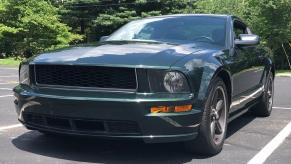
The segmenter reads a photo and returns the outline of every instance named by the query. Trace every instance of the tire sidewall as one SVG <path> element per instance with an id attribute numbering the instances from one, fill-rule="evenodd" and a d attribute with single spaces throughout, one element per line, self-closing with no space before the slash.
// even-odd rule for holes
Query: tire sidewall
<path id="1" fill-rule="evenodd" d="M 271 112 L 272 112 L 272 108 L 274 101 L 274 77 L 272 73 L 273 72 L 270 72 L 267 77 L 265 82 L 264 89 L 261 95 L 258 99 L 257 104 L 253 107 L 252 108 L 252 112 L 255 116 L 262 117 L 266 117 L 270 116 Z M 272 103 L 270 108 L 270 105 L 268 104 L 269 102 L 268 93 L 267 93 L 269 88 L 270 82 L 271 80 L 272 82 Z"/>
<path id="2" fill-rule="evenodd" d="M 229 111 L 229 106 L 228 95 L 226 87 L 222 79 L 218 77 L 212 81 L 212 82 L 210 86 L 209 94 L 208 94 L 204 109 L 203 116 L 199 130 L 198 138 L 201 137 L 203 137 L 206 142 L 205 144 L 210 147 L 214 149 L 214 151 L 209 153 L 211 153 L 214 154 L 220 152 L 223 146 L 224 142 L 227 132 L 227 127 Z M 220 86 L 223 88 L 225 96 L 226 106 L 226 123 L 224 135 L 221 142 L 219 144 L 215 144 L 212 137 L 211 136 L 211 132 L 210 128 L 211 118 L 210 116 L 211 112 L 210 105 L 211 105 L 211 101 L 214 95 L 214 93 L 217 87 L 221 87 Z"/>
<path id="3" fill-rule="evenodd" d="M 265 105 L 268 113 L 270 114 L 272 111 L 273 102 L 274 98 L 274 81 L 272 73 L 270 72 L 268 77 L 266 83 L 265 89 L 263 97 L 263 102 Z M 267 94 L 270 84 L 271 81 L 272 83 L 271 82 L 272 88 L 272 102 L 271 107 L 268 105 L 271 105 L 267 103 L 269 103 L 268 94 L 268 92 Z"/>

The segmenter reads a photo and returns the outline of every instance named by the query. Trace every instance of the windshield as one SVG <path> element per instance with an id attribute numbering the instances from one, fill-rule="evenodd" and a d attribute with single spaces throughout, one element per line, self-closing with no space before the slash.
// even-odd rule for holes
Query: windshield
<path id="1" fill-rule="evenodd" d="M 177 16 L 173 17 L 162 17 L 150 18 L 133 21 L 127 24 L 112 34 L 106 41 L 147 41 L 166 42 L 170 43 L 183 44 L 197 42 L 205 42 L 221 46 L 225 46 L 225 26 L 226 22 L 225 18 L 216 17 L 198 16 Z"/>

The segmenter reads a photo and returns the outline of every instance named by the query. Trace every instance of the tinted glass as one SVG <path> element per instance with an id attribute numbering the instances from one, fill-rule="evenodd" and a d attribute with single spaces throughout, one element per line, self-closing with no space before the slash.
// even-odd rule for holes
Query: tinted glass
<path id="1" fill-rule="evenodd" d="M 234 23 L 234 27 L 235 39 L 240 37 L 238 36 L 241 34 L 247 34 L 247 31 L 245 26 L 240 23 L 236 21 Z"/>
<path id="2" fill-rule="evenodd" d="M 179 17 L 161 17 L 151 18 L 133 21 L 127 24 L 118 30 L 114 33 L 107 39 L 108 41 L 121 40 L 135 41 L 141 40 L 150 41 L 167 42 L 180 44 L 198 42 L 205 42 L 222 46 L 224 46 L 225 42 L 225 29 L 226 19 L 218 17 L 194 16 L 183 16 Z"/>

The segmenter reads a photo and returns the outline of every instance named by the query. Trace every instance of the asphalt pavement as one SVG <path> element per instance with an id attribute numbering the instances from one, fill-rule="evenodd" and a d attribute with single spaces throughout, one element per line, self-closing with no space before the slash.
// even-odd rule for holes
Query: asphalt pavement
<path id="1" fill-rule="evenodd" d="M 266 118 L 261 118 L 246 114 L 236 119 L 229 124 L 228 132 L 223 151 L 217 155 L 209 157 L 194 155 L 186 153 L 181 145 L 177 143 L 149 144 L 145 144 L 140 141 L 114 141 L 92 138 L 60 136 L 56 137 L 44 135 L 36 131 L 30 131 L 21 126 L 17 120 L 13 102 L 14 99 L 12 89 L 17 84 L 18 78 L 18 72 L 16 68 L 0 67 L 0 164 L 30 164 L 34 163 L 49 164 L 96 163 L 196 163 L 211 163 L 234 164 L 247 163 L 252 160 L 266 158 L 265 163 L 289 164 L 291 159 L 291 140 L 290 129 L 288 126 L 291 121 L 291 77 L 276 77 L 275 82 L 275 95 L 273 112 L 271 116 Z M 285 133 L 286 137 L 282 137 Z"/>

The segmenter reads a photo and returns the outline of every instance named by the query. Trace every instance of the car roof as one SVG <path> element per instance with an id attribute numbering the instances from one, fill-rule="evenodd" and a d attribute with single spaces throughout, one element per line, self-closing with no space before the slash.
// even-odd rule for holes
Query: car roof
<path id="1" fill-rule="evenodd" d="M 154 16 L 145 18 L 145 19 L 150 18 L 160 18 L 175 17 L 181 17 L 194 16 L 209 17 L 219 17 L 224 18 L 233 17 L 232 15 L 220 14 L 170 14 L 172 15 L 168 15 Z"/>
<path id="2" fill-rule="evenodd" d="M 137 19 L 140 20 L 146 19 L 161 18 L 166 18 L 181 17 L 189 17 L 193 16 L 202 17 L 214 17 L 218 18 L 233 19 L 240 20 L 238 21 L 244 22 L 243 20 L 238 17 L 233 15 L 221 14 L 172 14 L 170 15 L 166 15 L 154 16 Z"/>

